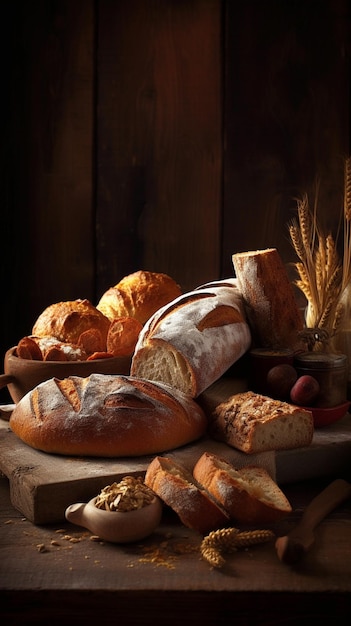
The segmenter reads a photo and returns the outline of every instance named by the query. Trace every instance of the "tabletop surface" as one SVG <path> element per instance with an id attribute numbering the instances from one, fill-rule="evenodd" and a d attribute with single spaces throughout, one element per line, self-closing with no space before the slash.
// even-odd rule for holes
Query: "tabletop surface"
<path id="1" fill-rule="evenodd" d="M 119 616 L 125 624 L 155 624 L 155 617 L 174 625 L 185 616 L 197 624 L 227 624 L 235 618 L 235 624 L 273 624 L 311 623 L 311 619 L 333 619 L 334 624 L 345 624 L 351 608 L 351 500 L 341 504 L 324 519 L 316 529 L 314 545 L 298 564 L 289 567 L 278 559 L 273 541 L 243 549 L 225 556 L 226 562 L 222 569 L 214 569 L 200 556 L 201 535 L 182 525 L 172 511 L 165 507 L 161 524 L 153 535 L 135 544 L 116 545 L 98 540 L 83 528 L 70 524 L 37 526 L 28 521 L 11 506 L 8 479 L 0 477 L 0 614 L 7 618 L 7 624 L 37 624 L 49 619 L 50 624 L 61 623 L 67 614 L 74 617 L 74 623 L 79 624 L 94 616 L 102 619 Z M 289 518 L 267 528 L 273 530 L 276 536 L 285 535 L 299 520 L 305 507 L 333 478 L 328 478 L 284 486 L 284 490 L 294 509 Z"/>

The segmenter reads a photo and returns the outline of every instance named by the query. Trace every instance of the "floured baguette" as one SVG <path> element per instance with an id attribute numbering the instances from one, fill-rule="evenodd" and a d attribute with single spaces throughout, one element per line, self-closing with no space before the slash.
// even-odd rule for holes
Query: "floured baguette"
<path id="1" fill-rule="evenodd" d="M 248 466 L 238 470 L 230 463 L 214 454 L 205 452 L 196 463 L 193 472 L 194 478 L 205 487 L 208 492 L 220 502 L 231 518 L 241 523 L 258 524 L 274 522 L 287 516 L 292 510 L 291 505 L 284 494 L 265 469 L 261 467 Z"/>
<path id="2" fill-rule="evenodd" d="M 139 336 L 132 361 L 131 374 L 140 378 L 165 382 L 195 398 L 214 382 L 247 351 L 251 343 L 250 331 L 245 318 L 241 295 L 234 279 L 207 285 L 179 297 L 155 313 L 147 322 Z"/>
<path id="3" fill-rule="evenodd" d="M 93 374 L 86 378 L 71 376 L 61 380 L 54 378 L 40 384 L 22 398 L 15 407 L 10 419 L 10 427 L 19 438 L 32 447 L 46 452 L 66 455 L 112 457 L 138 456 L 155 454 L 182 446 L 201 437 L 206 432 L 207 419 L 201 408 L 189 397 L 166 385 L 119 375 Z"/>
<path id="4" fill-rule="evenodd" d="M 310 446 L 314 430 L 313 417 L 311 411 L 249 391 L 233 395 L 226 401 L 216 407 L 211 417 L 210 432 L 215 439 L 225 442 L 231 446 L 249 454 L 262 452 L 270 450 L 284 450 Z"/>
<path id="5" fill-rule="evenodd" d="M 151 488 L 165 503 L 175 511 L 184 525 L 203 534 L 227 525 L 229 521 L 229 515 L 202 486 L 198 484 L 190 472 L 177 462 L 166 457 L 157 456 L 151 463 L 147 469 L 145 477 L 145 484 Z"/>

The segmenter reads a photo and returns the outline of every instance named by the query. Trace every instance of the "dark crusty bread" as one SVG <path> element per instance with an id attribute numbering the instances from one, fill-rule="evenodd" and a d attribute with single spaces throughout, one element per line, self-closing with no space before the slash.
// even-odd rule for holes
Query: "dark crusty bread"
<path id="1" fill-rule="evenodd" d="M 157 456 L 148 466 L 145 477 L 145 484 L 151 488 L 165 503 L 175 511 L 184 525 L 203 534 L 215 529 L 228 525 L 229 517 L 219 503 L 199 484 L 188 470 L 171 458 Z"/>
<path id="2" fill-rule="evenodd" d="M 114 286 L 109 288 L 101 297 L 96 307 L 107 317 L 112 321 L 119 317 L 133 317 L 143 324 L 151 317 L 154 312 L 181 294 L 181 288 L 171 277 L 163 273 L 140 270 L 126 276 Z"/>
<path id="3" fill-rule="evenodd" d="M 225 442 L 231 446 L 249 454 L 262 452 L 270 450 L 284 450 L 308 446 L 311 444 L 314 430 L 313 417 L 311 411 L 250 391 L 235 394 L 215 408 L 210 420 L 209 431 L 214 438 Z"/>
<path id="4" fill-rule="evenodd" d="M 54 378 L 42 383 L 23 397 L 15 407 L 10 420 L 10 426 L 15 434 L 28 445 L 46 452 L 67 455 L 114 457 L 137 456 L 155 454 L 181 446 L 197 439 L 203 435 L 207 426 L 207 419 L 202 410 L 195 401 L 169 386 L 136 379 L 128 376 L 93 374 L 87 378 L 71 377 L 60 380 Z"/>
<path id="5" fill-rule="evenodd" d="M 196 290 L 184 294 L 156 312 L 145 325 L 139 336 L 132 360 L 131 374 L 138 377 L 165 382 L 195 398 L 214 382 L 222 376 L 224 372 L 246 352 L 251 342 L 250 331 L 245 319 L 241 296 L 233 279 L 203 286 Z"/>
<path id="6" fill-rule="evenodd" d="M 205 452 L 196 463 L 193 472 L 195 479 L 214 497 L 218 500 L 233 520 L 243 523 L 252 524 L 262 524 L 277 521 L 287 516 L 292 510 L 291 505 L 279 487 L 264 468 L 260 467 L 248 466 L 238 470 L 230 463 L 214 454 Z"/>

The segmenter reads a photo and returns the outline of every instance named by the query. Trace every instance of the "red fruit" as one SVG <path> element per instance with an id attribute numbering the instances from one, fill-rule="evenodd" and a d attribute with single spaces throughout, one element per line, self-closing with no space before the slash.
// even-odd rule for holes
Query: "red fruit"
<path id="1" fill-rule="evenodd" d="M 318 381 L 314 377 L 310 375 L 304 375 L 299 377 L 290 392 L 290 398 L 293 403 L 302 406 L 309 406 L 313 404 L 317 397 L 319 393 L 320 389 Z"/>
<path id="2" fill-rule="evenodd" d="M 284 363 L 285 364 L 280 364 L 273 367 L 268 371 L 266 382 L 268 394 L 274 398 L 284 400 L 289 398 L 290 391 L 297 380 L 297 373 L 294 367 L 290 364 Z"/>

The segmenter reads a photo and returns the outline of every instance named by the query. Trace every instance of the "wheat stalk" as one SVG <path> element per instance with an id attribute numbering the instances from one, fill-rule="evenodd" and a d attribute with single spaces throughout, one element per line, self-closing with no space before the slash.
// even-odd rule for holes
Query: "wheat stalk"
<path id="1" fill-rule="evenodd" d="M 292 221 L 289 226 L 290 239 L 298 259 L 295 265 L 297 276 L 295 283 L 305 296 L 308 302 L 308 312 L 306 320 L 307 327 L 321 329 L 328 333 L 330 337 L 335 336 L 342 324 L 342 320 L 345 313 L 345 306 L 341 301 L 346 288 L 351 286 L 351 156 L 345 160 L 344 175 L 343 232 L 343 253 L 341 261 L 338 253 L 334 238 L 330 233 L 325 236 L 320 229 L 317 218 L 318 200 L 318 187 L 316 192 L 313 210 L 311 211 L 307 194 L 297 201 L 297 218 Z"/>

